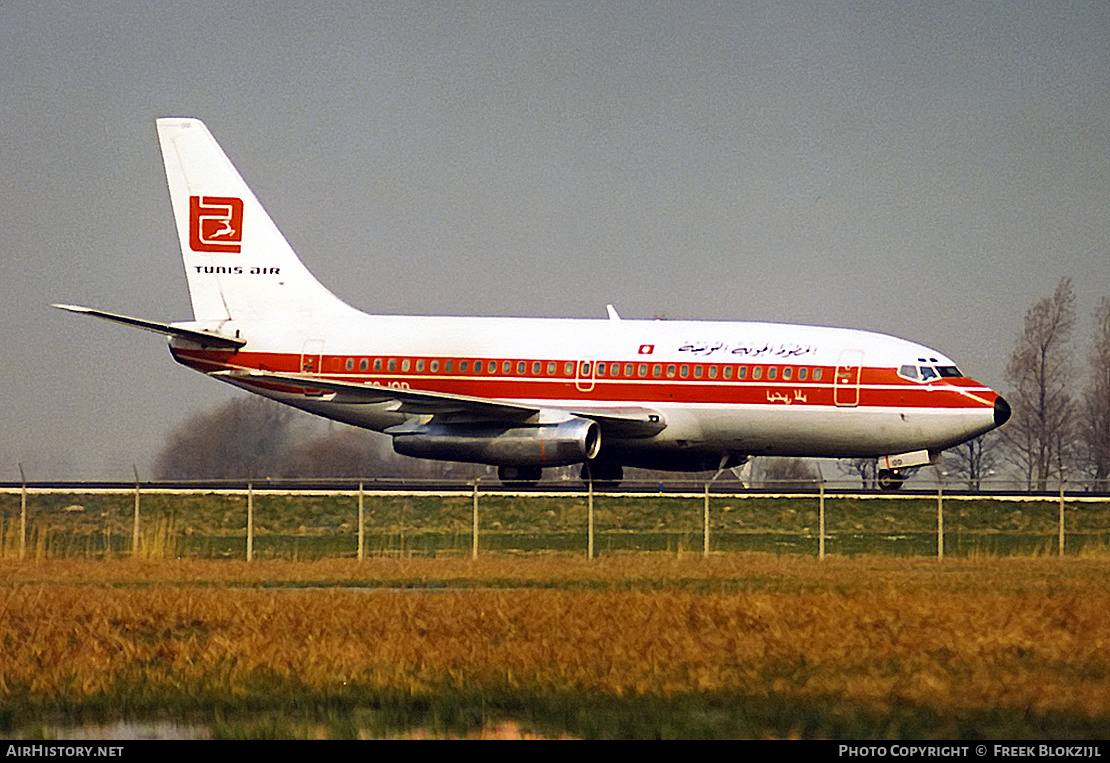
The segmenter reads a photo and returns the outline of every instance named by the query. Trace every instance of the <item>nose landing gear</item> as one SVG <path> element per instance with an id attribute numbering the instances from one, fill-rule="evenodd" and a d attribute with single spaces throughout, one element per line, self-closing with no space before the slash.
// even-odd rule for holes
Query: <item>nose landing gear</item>
<path id="1" fill-rule="evenodd" d="M 902 470 L 894 469 L 879 469 L 877 477 L 878 486 L 881 490 L 888 491 L 897 490 L 901 488 L 907 476 Z"/>

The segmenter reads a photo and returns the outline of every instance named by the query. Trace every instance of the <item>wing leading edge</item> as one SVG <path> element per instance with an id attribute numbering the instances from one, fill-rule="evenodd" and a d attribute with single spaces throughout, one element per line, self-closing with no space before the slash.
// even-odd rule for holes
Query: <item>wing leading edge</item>
<path id="1" fill-rule="evenodd" d="M 243 369 L 213 372 L 211 376 L 233 382 L 282 388 L 330 397 L 327 401 L 334 404 L 382 406 L 399 413 L 414 416 L 428 416 L 440 420 L 470 420 L 512 424 L 535 422 L 542 419 L 546 411 L 556 411 L 596 421 L 609 436 L 636 438 L 654 436 L 667 426 L 662 412 L 644 407 L 614 407 L 580 408 L 572 406 L 538 406 L 499 400 L 437 392 L 379 386 L 325 379 L 307 374 L 287 374 Z"/>

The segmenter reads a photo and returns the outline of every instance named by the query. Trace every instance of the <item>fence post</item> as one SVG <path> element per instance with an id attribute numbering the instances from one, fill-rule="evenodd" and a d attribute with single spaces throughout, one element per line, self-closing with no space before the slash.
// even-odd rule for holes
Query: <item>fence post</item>
<path id="1" fill-rule="evenodd" d="M 471 556 L 472 560 L 478 559 L 479 541 L 479 499 L 478 495 L 479 483 L 479 479 L 475 478 L 473 485 L 472 518 L 472 545 Z"/>
<path id="2" fill-rule="evenodd" d="M 358 484 L 358 543 L 357 558 L 359 562 L 363 561 L 365 557 L 364 536 L 364 483 L 360 480 Z"/>
<path id="3" fill-rule="evenodd" d="M 823 477 L 818 479 L 819 489 L 819 561 L 825 558 L 825 492 Z"/>
<path id="4" fill-rule="evenodd" d="M 251 562 L 253 558 L 253 488 L 252 483 L 248 482 L 247 501 L 247 516 L 246 561 Z"/>
<path id="5" fill-rule="evenodd" d="M 709 491 L 710 481 L 706 481 L 704 489 L 703 526 L 703 558 L 708 558 L 710 551 L 710 524 L 709 520 L 710 514 L 710 495 Z"/>
<path id="6" fill-rule="evenodd" d="M 587 553 L 588 559 L 594 559 L 594 500 L 592 474 L 588 474 L 587 484 L 588 488 L 588 504 L 587 508 L 588 516 L 588 525 L 587 530 L 588 534 Z"/>
<path id="7" fill-rule="evenodd" d="M 20 525 L 20 535 L 19 558 L 21 560 L 25 559 L 26 549 L 27 517 L 27 487 L 25 475 L 22 464 L 20 462 L 19 467 L 21 478 L 21 502 Z"/>
<path id="8" fill-rule="evenodd" d="M 135 559 L 139 558 L 140 550 L 140 487 L 137 469 L 133 463 L 133 470 L 135 478 L 134 506 L 133 521 L 132 544 L 132 558 Z"/>
<path id="9" fill-rule="evenodd" d="M 937 547 L 938 561 L 944 559 L 944 535 L 943 512 L 943 484 L 939 482 L 937 494 Z"/>
<path id="10" fill-rule="evenodd" d="M 1059 507 L 1058 530 L 1058 552 L 1061 559 L 1064 555 L 1065 551 L 1065 480 L 1061 478 L 1059 489 Z"/>

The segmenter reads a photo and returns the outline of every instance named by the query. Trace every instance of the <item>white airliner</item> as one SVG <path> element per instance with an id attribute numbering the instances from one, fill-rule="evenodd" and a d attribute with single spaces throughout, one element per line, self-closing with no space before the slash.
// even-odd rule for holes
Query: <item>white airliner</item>
<path id="1" fill-rule="evenodd" d="M 195 319 L 166 325 L 67 304 L 55 306 L 168 335 L 170 351 L 179 362 L 212 377 L 321 416 L 386 433 L 398 454 L 495 465 L 503 482 L 533 483 L 546 467 L 583 464 L 583 477 L 615 486 L 627 465 L 681 471 L 723 470 L 762 455 L 809 457 L 878 457 L 883 487 L 900 487 L 907 470 L 935 461 L 941 452 L 999 426 L 1010 417 L 1009 405 L 995 391 L 963 375 L 952 360 L 927 347 L 881 334 L 848 329 L 745 322 L 622 320 L 610 305 L 607 319 L 560 319 L 381 316 L 360 312 L 337 298 L 306 269 L 201 120 L 164 117 L 157 126 Z"/>

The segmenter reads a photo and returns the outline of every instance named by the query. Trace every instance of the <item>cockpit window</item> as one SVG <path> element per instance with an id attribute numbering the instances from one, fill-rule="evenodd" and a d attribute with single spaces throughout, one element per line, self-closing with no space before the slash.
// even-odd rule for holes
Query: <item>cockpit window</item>
<path id="1" fill-rule="evenodd" d="M 910 365 L 906 364 L 897 369 L 900 376 L 907 379 L 922 382 L 926 382 L 941 378 L 963 378 L 963 373 L 955 366 Z"/>
<path id="2" fill-rule="evenodd" d="M 900 376 L 907 379 L 922 382 L 928 382 L 940 378 L 963 378 L 963 373 L 955 366 L 925 365 L 918 365 L 906 364 L 897 369 Z M 926 359 L 918 359 L 920 364 Z M 935 362 L 935 358 L 927 360 Z"/>

